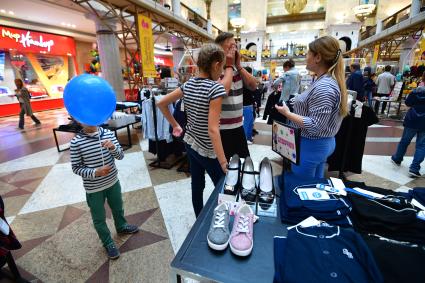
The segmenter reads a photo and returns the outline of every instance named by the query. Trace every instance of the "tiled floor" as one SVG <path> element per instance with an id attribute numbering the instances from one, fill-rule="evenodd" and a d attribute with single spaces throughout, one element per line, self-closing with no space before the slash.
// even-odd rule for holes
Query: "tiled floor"
<path id="1" fill-rule="evenodd" d="M 140 227 L 141 232 L 131 236 L 119 236 L 115 233 L 110 211 L 107 212 L 108 223 L 121 252 L 121 257 L 116 261 L 108 261 L 94 230 L 85 200 L 85 195 L 80 177 L 73 174 L 70 167 L 69 151 L 58 153 L 54 143 L 52 128 L 67 122 L 66 110 L 61 109 L 36 113 L 43 124 L 37 128 L 29 119 L 24 130 L 17 130 L 17 117 L 0 118 L 0 194 L 4 199 L 7 218 L 24 248 L 13 253 L 20 270 L 25 278 L 34 282 L 167 282 L 170 262 L 179 248 L 195 220 L 191 204 L 190 179 L 186 173 L 149 167 L 148 165 L 155 157 L 147 151 L 148 145 L 137 130 L 132 130 L 133 147 L 125 152 L 125 158 L 117 163 L 123 191 L 125 214 L 128 220 Z M 351 175 L 349 179 L 394 190 L 403 190 L 417 186 L 425 186 L 425 179 L 411 179 L 407 174 L 409 163 L 412 159 L 414 143 L 409 147 L 408 156 L 400 167 L 393 166 L 389 159 L 396 147 L 402 132 L 401 122 L 383 121 L 369 129 L 363 161 L 363 174 Z M 281 171 L 281 158 L 270 149 L 271 127 L 258 118 L 255 127 L 260 132 L 250 150 L 253 160 L 259 162 L 266 155 L 272 160 L 275 174 Z M 207 187 L 203 196 L 205 202 L 214 187 L 207 176 Z M 60 144 L 68 143 L 72 135 L 60 133 Z M 119 134 L 125 139 L 125 131 Z"/>

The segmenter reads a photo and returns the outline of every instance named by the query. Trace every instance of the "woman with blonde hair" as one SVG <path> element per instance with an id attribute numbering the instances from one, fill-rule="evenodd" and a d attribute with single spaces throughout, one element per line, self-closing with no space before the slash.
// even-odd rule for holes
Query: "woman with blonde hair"
<path id="1" fill-rule="evenodd" d="M 294 111 L 290 112 L 289 108 L 285 105 L 281 106 L 276 105 L 276 109 L 289 120 L 292 125 L 301 128 L 300 163 L 298 166 L 292 165 L 292 172 L 297 175 L 321 178 L 324 176 L 324 171 L 326 160 L 333 152 L 335 148 L 335 136 L 339 129 L 343 118 L 348 114 L 347 95 L 344 72 L 344 64 L 342 58 L 342 53 L 338 41 L 334 38 L 330 36 L 325 36 L 317 39 L 309 44 L 309 48 L 306 59 L 306 68 L 316 74 L 317 78 L 306 91 L 296 97 L 294 105 Z"/>

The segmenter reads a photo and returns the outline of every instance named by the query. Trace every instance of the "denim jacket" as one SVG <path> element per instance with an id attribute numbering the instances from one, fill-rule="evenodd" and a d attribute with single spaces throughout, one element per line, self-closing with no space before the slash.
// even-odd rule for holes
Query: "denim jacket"
<path id="1" fill-rule="evenodd" d="M 294 68 L 291 68 L 291 69 L 284 73 L 282 77 L 278 78 L 274 83 L 274 86 L 276 86 L 283 81 L 283 85 L 281 95 L 279 101 L 288 101 L 290 96 L 298 93 L 300 80 L 298 71 Z"/>

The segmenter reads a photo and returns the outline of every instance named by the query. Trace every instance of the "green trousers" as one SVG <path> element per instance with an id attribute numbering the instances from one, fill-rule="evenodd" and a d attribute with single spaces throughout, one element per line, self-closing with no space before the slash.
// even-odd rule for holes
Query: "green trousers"
<path id="1" fill-rule="evenodd" d="M 93 193 L 87 194 L 86 195 L 87 202 L 90 209 L 91 214 L 94 226 L 97 233 L 104 246 L 105 247 L 113 243 L 112 237 L 106 223 L 105 203 L 105 199 L 107 200 L 108 204 L 111 209 L 113 217 L 116 230 L 120 231 L 124 228 L 127 223 L 124 217 L 123 203 L 122 199 L 120 182 L 118 180 L 114 185 L 102 191 Z"/>

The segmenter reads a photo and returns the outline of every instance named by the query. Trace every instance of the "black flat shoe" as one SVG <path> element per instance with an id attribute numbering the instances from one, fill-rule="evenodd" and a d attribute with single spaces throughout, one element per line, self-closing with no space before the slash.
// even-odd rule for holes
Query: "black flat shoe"
<path id="1" fill-rule="evenodd" d="M 275 193 L 273 176 L 272 167 L 270 161 L 266 156 L 261 162 L 260 164 L 259 185 L 259 202 L 268 203 L 272 203 L 275 197 Z"/>
<path id="2" fill-rule="evenodd" d="M 241 181 L 241 195 L 242 199 L 246 201 L 255 202 L 257 194 L 257 191 L 255 179 L 255 173 L 253 164 L 252 159 L 248 156 L 245 160 L 244 164 L 243 165 Z"/>
<path id="3" fill-rule="evenodd" d="M 236 195 L 238 191 L 238 189 L 240 185 L 240 177 L 239 179 L 240 174 L 241 162 L 239 157 L 236 153 L 230 160 L 229 164 L 228 165 L 228 173 L 227 171 L 224 187 L 224 193 L 227 194 L 232 195 Z"/>

